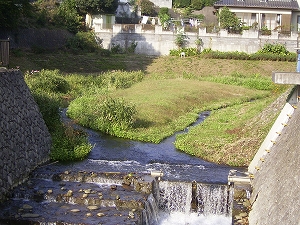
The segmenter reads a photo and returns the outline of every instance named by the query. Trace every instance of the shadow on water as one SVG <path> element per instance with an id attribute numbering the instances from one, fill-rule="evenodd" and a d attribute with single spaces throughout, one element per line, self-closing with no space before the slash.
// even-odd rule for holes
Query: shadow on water
<path id="1" fill-rule="evenodd" d="M 86 160 L 63 166 L 73 170 L 76 168 L 80 170 L 95 170 L 98 172 L 114 171 L 121 172 L 129 172 L 148 173 L 152 171 L 160 171 L 164 174 L 163 179 L 165 180 L 180 181 L 194 181 L 208 183 L 218 183 L 222 184 L 227 183 L 227 178 L 229 171 L 232 167 L 210 163 L 198 158 L 186 154 L 176 149 L 174 143 L 177 134 L 188 131 L 189 127 L 183 131 L 179 132 L 157 144 L 129 140 L 115 137 L 87 129 L 89 141 L 94 147 Z M 202 112 L 199 116 L 198 120 L 190 126 L 194 126 L 202 122 L 209 114 L 209 112 Z M 63 116 L 64 120 L 70 120 L 64 116 Z M 65 115 L 66 110 L 61 114 Z"/>

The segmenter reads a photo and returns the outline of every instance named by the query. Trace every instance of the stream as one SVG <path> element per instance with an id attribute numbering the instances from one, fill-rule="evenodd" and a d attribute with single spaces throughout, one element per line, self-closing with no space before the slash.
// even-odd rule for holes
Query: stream
<path id="1" fill-rule="evenodd" d="M 195 157 L 186 154 L 176 149 L 174 145 L 175 139 L 177 134 L 188 131 L 190 127 L 195 126 L 202 122 L 209 115 L 208 111 L 200 114 L 197 120 L 189 127 L 182 131 L 178 132 L 171 136 L 165 139 L 159 144 L 148 143 L 119 138 L 87 129 L 86 130 L 89 142 L 94 146 L 91 152 L 86 160 L 68 165 L 70 168 L 75 167 L 87 170 L 98 167 L 101 172 L 110 171 L 116 171 L 128 173 L 130 172 L 149 173 L 152 171 L 162 171 L 164 180 L 181 181 L 195 181 L 205 183 L 210 183 L 227 184 L 228 173 L 233 167 L 211 163 Z M 65 121 L 69 119 L 64 116 Z M 65 111 L 63 111 L 63 115 L 65 115 Z"/>
<path id="2" fill-rule="evenodd" d="M 232 198 L 232 191 L 228 187 L 227 182 L 229 171 L 236 168 L 214 164 L 186 154 L 176 149 L 173 144 L 178 133 L 187 132 L 190 127 L 183 130 L 157 144 L 141 142 L 114 137 L 88 129 L 84 129 L 88 135 L 88 139 L 93 148 L 87 159 L 79 162 L 65 163 L 54 162 L 37 168 L 32 174 L 31 180 L 14 192 L 9 203 L 0 210 L 0 224 L 110 224 L 114 225 L 121 224 L 119 220 L 125 221 L 132 220 L 123 224 L 162 225 L 168 224 L 181 225 L 228 225 L 232 224 L 231 212 Z M 133 193 L 131 188 L 122 187 L 122 180 L 101 180 L 101 176 L 94 177 L 95 173 L 110 174 L 144 174 L 148 177 L 152 172 L 162 174 L 158 183 L 157 187 L 152 187 L 153 198 L 148 197 L 141 217 L 142 221 L 131 222 L 136 218 L 131 216 L 116 217 L 116 201 L 115 196 L 120 196 L 122 200 L 130 197 L 134 198 L 145 199 L 143 194 Z M 95 197 L 96 193 L 106 196 L 104 200 L 96 200 L 91 196 L 89 200 L 80 196 L 82 191 L 92 189 Z M 74 214 L 72 210 L 85 212 L 87 203 L 90 207 L 103 207 L 94 218 L 90 210 L 85 214 Z M 75 173 L 75 179 L 69 177 L 68 182 L 63 179 L 57 182 L 53 179 L 53 174 L 62 174 L 62 176 L 68 176 Z M 208 116 L 210 112 L 203 112 L 192 126 L 199 124 Z M 32 220 L 40 223 L 25 223 L 21 218 L 25 216 L 38 216 Z M 63 122 L 68 122 L 71 120 L 65 116 L 67 110 L 63 109 L 62 114 Z M 30 213 L 23 214 L 27 209 L 21 208 L 28 205 L 36 210 L 30 209 Z M 52 220 L 73 221 L 72 223 L 55 222 L 45 223 Z M 99 214 L 107 215 L 101 218 L 104 222 L 99 222 Z M 69 197 L 67 190 L 73 190 Z M 127 215 L 134 212 L 126 211 Z M 115 186 L 113 191 L 111 184 Z M 51 193 L 57 193 L 56 197 Z M 134 200 L 135 204 L 140 201 Z"/>

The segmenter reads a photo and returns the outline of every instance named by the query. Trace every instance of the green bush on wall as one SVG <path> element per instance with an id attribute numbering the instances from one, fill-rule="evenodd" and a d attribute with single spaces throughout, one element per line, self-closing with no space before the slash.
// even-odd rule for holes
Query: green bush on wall
<path id="1" fill-rule="evenodd" d="M 294 62 L 297 58 L 297 54 L 293 52 L 289 52 L 284 45 L 278 44 L 270 44 L 268 43 L 260 50 L 255 53 L 250 54 L 243 52 L 234 51 L 232 52 L 228 52 L 214 51 L 210 49 L 204 49 L 201 52 L 196 49 L 198 48 L 186 48 L 174 49 L 170 50 L 170 56 L 180 56 L 180 52 L 185 52 L 185 56 L 196 56 L 204 58 L 224 59 L 247 60 L 260 60 L 281 61 L 285 61 Z"/>

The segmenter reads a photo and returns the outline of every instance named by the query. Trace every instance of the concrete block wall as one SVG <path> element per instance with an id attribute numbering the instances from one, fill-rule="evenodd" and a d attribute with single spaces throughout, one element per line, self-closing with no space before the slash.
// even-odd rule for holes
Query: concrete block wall
<path id="1" fill-rule="evenodd" d="M 279 43 L 285 45 L 287 49 L 292 52 L 296 52 L 295 48 L 297 47 L 297 34 L 292 34 L 288 37 L 280 37 L 277 32 L 273 32 L 271 36 L 265 36 L 259 35 L 258 31 L 245 31 L 242 35 L 238 34 L 229 34 L 226 30 L 222 30 L 218 33 L 206 33 L 206 29 L 199 29 L 199 32 L 186 32 L 187 38 L 187 47 L 196 47 L 195 40 L 199 37 L 202 39 L 204 44 L 202 48 L 210 49 L 225 52 L 235 51 L 244 52 L 251 54 L 256 52 L 262 48 L 265 43 Z M 124 48 L 127 43 L 135 42 L 137 43 L 136 52 L 137 54 L 156 55 L 168 55 L 171 49 L 178 49 L 175 44 L 176 32 L 163 30 L 161 26 L 155 26 L 155 29 L 151 30 L 143 30 L 142 25 L 138 24 L 133 25 L 129 31 L 122 31 L 122 24 L 114 24 L 112 29 L 100 30 L 102 29 L 96 29 L 96 35 L 103 40 L 103 47 L 109 49 L 114 45 L 119 45 Z"/>
<path id="2" fill-rule="evenodd" d="M 51 138 L 38 107 L 33 98 L 27 85 L 24 80 L 23 74 L 18 70 L 7 70 L 0 67 L 0 201 L 4 200 L 8 192 L 15 186 L 23 182 L 28 176 L 32 170 L 42 163 L 48 161 L 51 145 Z"/>

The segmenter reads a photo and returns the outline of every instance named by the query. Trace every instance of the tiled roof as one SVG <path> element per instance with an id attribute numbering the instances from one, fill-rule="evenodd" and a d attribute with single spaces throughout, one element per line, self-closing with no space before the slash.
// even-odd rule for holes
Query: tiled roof
<path id="1" fill-rule="evenodd" d="M 248 7 L 255 8 L 268 8 L 287 9 L 299 9 L 298 3 L 297 0 L 218 0 L 214 5 L 214 7 L 222 7 L 226 6 L 231 7 L 245 7 L 250 8 Z"/>

